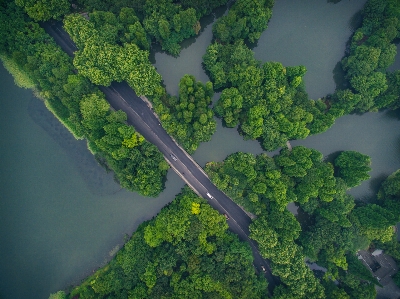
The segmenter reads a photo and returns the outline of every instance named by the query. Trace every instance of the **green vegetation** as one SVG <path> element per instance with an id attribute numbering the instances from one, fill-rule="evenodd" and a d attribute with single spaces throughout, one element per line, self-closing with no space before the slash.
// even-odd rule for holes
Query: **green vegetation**
<path id="1" fill-rule="evenodd" d="M 75 53 L 74 64 L 80 74 L 90 79 L 91 82 L 98 85 L 109 86 L 112 81 L 127 81 L 130 86 L 140 95 L 151 95 L 160 87 L 161 77 L 156 71 L 148 59 L 149 52 L 140 50 L 138 46 L 131 42 L 136 41 L 144 48 L 149 47 L 143 31 L 143 35 L 137 35 L 133 37 L 127 37 L 130 28 L 137 28 L 139 34 L 143 29 L 134 14 L 133 10 L 122 10 L 118 19 L 111 13 L 94 13 L 95 17 L 91 15 L 90 21 L 86 20 L 83 16 L 77 14 L 73 14 L 66 17 L 64 23 L 64 27 L 76 44 L 79 50 Z M 125 43 L 121 46 L 114 44 L 121 41 L 122 37 L 132 43 Z M 124 21 L 125 28 L 118 34 L 117 28 L 121 25 L 122 21 Z M 125 17 L 129 14 L 129 18 Z"/>
<path id="2" fill-rule="evenodd" d="M 346 74 L 346 78 L 349 82 L 351 87 L 347 92 L 356 95 L 351 98 L 343 99 L 340 94 L 334 96 L 332 107 L 349 111 L 355 110 L 359 112 L 374 111 L 383 108 L 390 108 L 394 109 L 400 106 L 398 89 L 400 88 L 399 74 L 399 70 L 392 73 L 386 73 L 386 68 L 393 63 L 397 50 L 393 40 L 400 37 L 400 5 L 398 1 L 392 0 L 369 0 L 366 4 L 362 12 L 363 22 L 361 28 L 356 30 L 351 40 L 347 55 L 341 62 L 342 67 Z"/>
<path id="3" fill-rule="evenodd" d="M 284 145 L 287 140 L 304 138 L 311 134 L 323 132 L 333 124 L 335 119 L 344 113 L 337 109 L 329 109 L 323 100 L 310 101 L 304 87 L 302 78 L 306 72 L 305 66 L 285 67 L 277 62 L 269 62 L 262 64 L 254 58 L 254 53 L 246 46 L 245 41 L 256 42 L 262 31 L 266 28 L 274 1 L 254 1 L 240 0 L 235 2 L 227 16 L 221 18 L 213 27 L 215 42 L 208 47 L 203 59 L 205 67 L 209 74 L 215 88 L 223 88 L 221 96 L 215 107 L 216 115 L 222 118 L 227 127 L 234 127 L 239 124 L 239 132 L 247 139 L 258 139 L 265 150 L 273 150 Z"/>
<path id="4" fill-rule="evenodd" d="M 274 0 L 240 0 L 235 2 L 229 10 L 228 14 L 220 18 L 213 27 L 213 32 L 216 39 L 222 43 L 230 43 L 239 39 L 246 40 L 252 43 L 256 42 L 260 37 L 262 32 L 267 28 L 267 24 L 272 14 L 272 8 L 274 4 Z"/>
<path id="5" fill-rule="evenodd" d="M 52 19 L 57 19 L 70 12 L 71 5 L 68 0 L 15 0 L 15 2 L 18 6 L 23 7 L 26 12 L 30 17 L 36 21 L 46 21 Z"/>
<path id="6" fill-rule="evenodd" d="M 148 95 L 164 127 L 190 154 L 196 150 L 200 142 L 208 141 L 217 128 L 210 105 L 214 87 L 223 90 L 214 110 L 227 127 L 237 127 L 245 139 L 258 139 L 268 151 L 284 145 L 287 140 L 303 138 L 324 131 L 331 126 L 336 118 L 354 111 L 363 112 L 388 107 L 399 108 L 400 72 L 384 73 L 393 60 L 397 50 L 392 42 L 400 36 L 400 7 L 396 0 L 370 0 L 364 8 L 362 27 L 355 32 L 342 66 L 350 85 L 348 89 L 340 90 L 323 100 L 309 101 L 302 79 L 306 71 L 305 66 L 285 67 L 277 62 L 259 63 L 246 43 L 255 43 L 268 24 L 274 0 L 238 0 L 213 27 L 214 40 L 202 59 L 212 81 L 204 84 L 187 74 L 180 80 L 178 97 L 169 96 L 161 84 L 161 77 L 149 61 L 149 49 L 152 41 L 160 43 L 163 49 L 174 55 L 180 52 L 180 42 L 200 31 L 200 17 L 228 1 L 122 0 L 118 1 L 78 0 L 78 9 L 89 9 L 89 20 L 78 14 L 67 15 L 64 20 L 65 27 L 79 49 L 72 61 L 37 24 L 22 13 L 22 7 L 35 21 L 61 17 L 70 11 L 68 1 L 30 0 L 2 2 L 0 9 L 0 55 L 20 86 L 35 88 L 47 106 L 77 138 L 86 138 L 90 149 L 98 159 L 112 169 L 121 186 L 148 196 L 156 196 L 162 191 L 164 178 L 168 165 L 158 150 L 126 123 L 126 114 L 121 111 L 113 111 L 102 94 L 93 84 L 109 86 L 112 81 L 126 81 L 139 95 Z M 325 162 L 318 151 L 299 146 L 290 150 L 285 147 L 273 159 L 265 154 L 256 156 L 241 152 L 230 155 L 222 162 L 211 162 L 206 165 L 206 171 L 217 186 L 248 211 L 258 216 L 250 226 L 251 238 L 258 242 L 261 255 L 270 260 L 273 274 L 279 276 L 282 284 L 275 288 L 272 298 L 374 298 L 376 281 L 354 255 L 357 250 L 366 248 L 372 243 L 400 259 L 400 245 L 394 237 L 393 225 L 400 220 L 400 171 L 390 175 L 382 185 L 375 203 L 357 203 L 345 191 L 369 178 L 370 157 L 354 151 L 343 151 L 333 163 Z M 175 298 L 265 298 L 267 285 L 263 276 L 255 276 L 250 247 L 228 231 L 225 218 L 186 188 L 181 194 L 154 219 L 142 224 L 114 259 L 67 295 L 63 292 L 52 294 L 50 298 Z M 295 202 L 311 219 L 303 228 L 286 207 L 289 202 Z M 306 258 L 326 268 L 322 278 L 317 278 L 304 262 Z"/>
<path id="7" fill-rule="evenodd" d="M 188 0 L 181 1 L 165 0 L 161 1 L 155 0 L 136 0 L 132 1 L 124 0 L 117 1 L 101 0 L 78 0 L 80 7 L 86 11 L 90 12 L 95 11 L 111 12 L 117 14 L 128 8 L 134 11 L 133 15 L 137 15 L 146 33 L 152 41 L 159 43 L 162 47 L 162 49 L 173 55 L 178 55 L 181 49 L 180 44 L 183 40 L 198 34 L 201 28 L 199 20 L 203 16 L 210 13 L 216 7 L 226 4 L 227 0 L 198 1 Z M 135 34 L 137 28 L 131 28 L 130 33 Z"/>
<path id="8" fill-rule="evenodd" d="M 338 170 L 338 176 L 342 178 L 345 182 L 348 187 L 353 187 L 358 186 L 361 182 L 370 178 L 369 174 L 367 173 L 371 170 L 370 165 L 370 158 L 367 156 L 355 151 L 344 151 L 335 159 L 334 163 Z"/>
<path id="9" fill-rule="evenodd" d="M 305 66 L 285 67 L 276 62 L 261 63 L 255 60 L 253 52 L 245 45 L 244 41 L 255 42 L 265 28 L 271 13 L 272 1 L 254 1 L 240 0 L 235 2 L 227 16 L 222 17 L 213 27 L 215 42 L 209 46 L 203 60 L 215 88 L 225 88 L 215 108 L 216 115 L 222 118 L 227 127 L 235 127 L 239 124 L 239 132 L 247 139 L 258 139 L 265 150 L 271 151 L 284 145 L 287 140 L 304 138 L 311 134 L 323 133 L 333 124 L 336 118 L 355 111 L 362 112 L 388 107 L 394 109 L 400 107 L 399 95 L 400 87 L 400 72 L 385 73 L 386 68 L 393 63 L 397 48 L 392 41 L 400 36 L 399 31 L 400 4 L 393 0 L 369 0 L 363 11 L 363 26 L 355 32 L 348 50 L 348 54 L 341 62 L 351 88 L 343 90 L 336 90 L 334 94 L 315 101 L 310 101 L 304 89 L 302 78 L 306 71 Z"/>
<path id="10" fill-rule="evenodd" d="M 58 291 L 57 293 L 51 294 L 50 293 L 49 299 L 66 299 L 66 295 L 64 291 Z"/>
<path id="11" fill-rule="evenodd" d="M 322 161 L 322 154 L 316 151 L 298 145 L 290 151 L 285 148 L 281 150 L 280 154 L 271 158 L 264 154 L 256 156 L 241 152 L 230 155 L 222 162 L 208 162 L 205 168 L 211 180 L 236 202 L 259 217 L 250 225 L 251 238 L 258 242 L 261 255 L 270 260 L 273 274 L 280 277 L 283 284 L 275 288 L 273 298 L 336 298 L 340 295 L 344 298 L 375 298 L 374 284 L 380 285 L 355 256 L 356 251 L 367 248 L 371 242 L 379 244 L 385 242 L 387 248 L 398 254 L 399 244 L 394 239 L 394 226 L 399 220 L 399 211 L 393 209 L 398 203 L 399 186 L 397 172 L 384 182 L 380 193 L 382 204 L 365 204 L 357 206 L 355 200 L 345 192 L 354 182 L 343 175 L 343 170 L 353 172 L 358 181 L 369 178 L 365 173 L 370 169 L 364 165 L 369 165 L 369 157 L 356 152 L 343 152 L 335 161 L 335 167 L 331 163 Z M 286 208 L 288 202 L 297 202 L 310 219 L 303 228 Z M 305 257 L 327 269 L 322 280 L 316 279 L 304 262 Z M 347 163 L 337 163 L 343 160 Z M 335 285 L 334 280 L 340 283 Z"/>
<path id="12" fill-rule="evenodd" d="M 400 272 L 397 272 L 393 277 L 392 276 L 393 280 L 398 287 L 400 287 Z"/>
<path id="13" fill-rule="evenodd" d="M 169 96 L 161 85 L 161 77 L 151 64 L 148 58 L 149 54 L 147 50 L 149 45 L 145 32 L 133 10 L 129 8 L 123 8 L 118 16 L 108 12 L 96 12 L 89 14 L 91 20 L 86 20 L 83 16 L 76 14 L 65 17 L 64 26 L 80 50 L 75 53 L 74 64 L 80 75 L 86 77 L 94 84 L 109 86 L 112 81 L 122 81 L 126 80 L 136 93 L 148 96 L 165 129 L 190 153 L 194 152 L 201 142 L 209 141 L 216 128 L 216 123 L 213 118 L 214 114 L 209 107 L 213 93 L 213 87 L 211 82 L 204 84 L 196 81 L 193 76 L 185 75 L 181 80 L 179 86 L 179 98 Z"/>
<path id="14" fill-rule="evenodd" d="M 200 82 L 196 82 L 195 76 L 186 75 L 181 78 L 179 85 L 179 97 L 171 96 L 165 93 L 158 97 L 153 97 L 154 108 L 167 132 L 175 138 L 189 153 L 193 153 L 198 147 L 200 142 L 205 142 L 210 140 L 212 135 L 216 129 L 216 123 L 213 117 L 213 111 L 208 107 L 211 103 L 211 99 L 214 93 L 212 83 L 208 81 L 205 85 Z"/>
<path id="15" fill-rule="evenodd" d="M 85 78 L 74 73 L 74 69 L 70 59 L 54 42 L 37 23 L 31 21 L 12 1 L 0 7 L 0 35 L 0 56 L 11 62 L 8 69 L 16 73 L 22 85 L 30 87 L 34 84 L 37 93 L 44 101 L 49 110 L 79 139 L 86 138 L 90 149 L 96 156 L 100 160 L 114 171 L 116 178 L 122 186 L 130 190 L 134 190 L 146 196 L 157 196 L 163 189 L 163 182 L 168 166 L 160 152 L 151 144 L 146 141 L 131 127 L 126 125 L 126 116 L 124 112 L 111 110 L 102 93 Z"/>
<path id="16" fill-rule="evenodd" d="M 245 139 L 259 139 L 264 149 L 273 150 L 285 144 L 288 139 L 299 139 L 307 137 L 310 133 L 316 133 L 326 129 L 336 119 L 324 113 L 326 106 L 321 100 L 315 101 L 309 100 L 302 84 L 302 78 L 306 71 L 305 67 L 283 67 L 281 63 L 271 62 L 261 64 L 254 58 L 254 54 L 241 40 L 233 44 L 224 45 L 220 43 L 214 43 L 208 47 L 206 54 L 203 58 L 205 66 L 209 72 L 215 88 L 227 88 L 222 91 L 221 97 L 217 103 L 215 109 L 216 115 L 222 117 L 227 127 L 235 127 L 239 122 L 239 130 Z"/>
<path id="17" fill-rule="evenodd" d="M 257 215 L 261 215 L 268 205 L 279 211 L 284 211 L 289 202 L 307 203 L 310 198 L 320 198 L 325 202 L 331 202 L 341 186 L 340 181 L 333 176 L 334 172 L 333 164 L 322 162 L 322 154 L 315 150 L 306 148 L 302 146 L 297 146 L 291 151 L 285 148 L 281 150 L 280 154 L 271 159 L 265 153 L 255 157 L 251 154 L 238 152 L 229 156 L 222 162 L 213 162 L 207 163 L 205 169 L 213 183 L 227 194 L 240 205 L 244 206 L 246 210 Z"/>
<path id="18" fill-rule="evenodd" d="M 200 198 L 186 188 L 152 220 L 141 224 L 124 247 L 109 264 L 89 277 L 69 294 L 67 298 L 75 298 L 78 294 L 80 298 L 258 298 L 266 298 L 267 284 L 264 277 L 257 277 L 252 266 L 252 255 L 249 245 L 238 240 L 237 236 L 227 231 L 227 225 L 224 217 L 210 207 L 205 200 Z"/>

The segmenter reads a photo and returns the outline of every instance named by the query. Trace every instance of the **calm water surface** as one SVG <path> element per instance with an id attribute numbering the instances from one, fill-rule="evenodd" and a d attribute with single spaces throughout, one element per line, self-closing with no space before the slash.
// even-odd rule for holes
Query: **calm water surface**
<path id="1" fill-rule="evenodd" d="M 135 193 L 123 191 L 103 169 L 99 167 L 87 150 L 84 142 L 74 140 L 71 136 L 31 93 L 15 86 L 11 76 L 1 67 L 0 98 L 2 106 L 0 113 L 0 137 L 2 141 L 0 169 L 0 228 L 0 298 L 47 298 L 48 294 L 77 282 L 110 259 L 110 252 L 123 242 L 124 234 L 129 234 L 144 220 L 153 217 L 184 185 L 173 172 L 169 173 L 166 189 L 158 199 L 143 198 Z M 319 98 L 335 90 L 334 70 L 343 53 L 353 25 L 358 18 L 354 16 L 366 1 L 342 1 L 336 5 L 319 0 L 277 0 L 269 27 L 263 34 L 254 49 L 256 58 L 262 61 L 278 60 L 285 65 L 305 65 L 308 71 L 305 77 L 306 88 L 311 98 Z M 351 115 L 340 118 L 332 128 L 326 132 L 300 141 L 292 141 L 293 145 L 303 145 L 318 149 L 328 157 L 340 150 L 356 150 L 372 156 L 372 179 L 353 189 L 352 193 L 358 197 L 369 197 L 382 178 L 400 167 L 400 143 L 399 116 L 394 113 L 367 113 L 363 116 Z M 175 58 L 160 52 L 152 52 L 154 63 L 164 79 L 168 92 L 177 95 L 179 79 L 186 73 L 195 75 L 197 79 L 204 82 L 209 80 L 201 66 L 202 57 L 212 38 L 212 17 L 203 21 L 203 30 L 200 36 L 185 43 L 185 48 L 179 57 Z M 262 149 L 257 141 L 244 141 L 234 129 L 223 128 L 219 120 L 217 130 L 210 142 L 201 145 L 194 156 L 201 166 L 208 161 L 222 161 L 228 154 L 238 151 L 261 153 Z M 218 17 L 225 10 L 215 12 Z"/>
<path id="2" fill-rule="evenodd" d="M 144 198 L 134 193 L 122 189 L 115 183 L 111 174 L 107 174 L 96 162 L 83 141 L 76 141 L 31 92 L 15 86 L 11 76 L 1 65 L 0 72 L 0 104 L 0 138 L 2 142 L 0 149 L 0 243 L 0 299 L 40 299 L 47 298 L 50 292 L 54 292 L 76 283 L 111 258 L 113 249 L 122 245 L 125 234 L 131 234 L 140 223 L 150 218 L 155 214 L 178 193 L 183 184 L 173 172 L 169 173 L 166 191 L 158 198 Z"/>

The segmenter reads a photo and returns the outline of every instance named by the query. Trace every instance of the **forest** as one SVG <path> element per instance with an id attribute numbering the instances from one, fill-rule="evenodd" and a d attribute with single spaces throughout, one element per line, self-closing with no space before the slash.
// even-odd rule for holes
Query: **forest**
<path id="1" fill-rule="evenodd" d="M 125 188 L 153 198 L 163 191 L 166 173 L 169 167 L 162 154 L 132 127 L 126 124 L 126 113 L 112 109 L 96 85 L 108 86 L 114 81 L 126 81 L 137 93 L 148 97 L 166 130 L 190 153 L 195 152 L 201 142 L 209 141 L 216 128 L 214 114 L 222 119 L 225 127 L 236 128 L 243 138 L 258 140 L 266 151 L 282 148 L 276 157 L 239 152 L 230 155 L 220 162 L 208 162 L 205 170 L 215 185 L 256 217 L 250 227 L 251 238 L 257 242 L 262 256 L 270 261 L 273 274 L 279 277 L 281 284 L 269 295 L 265 276 L 255 271 L 250 246 L 228 230 L 226 219 L 186 187 L 182 192 L 153 219 L 141 224 L 114 259 L 75 288 L 51 294 L 50 298 L 345 298 L 375 298 L 378 282 L 356 257 L 356 251 L 370 247 L 380 247 L 400 262 L 400 246 L 396 239 L 393 227 L 400 219 L 400 173 L 396 171 L 382 183 L 375 200 L 368 202 L 356 201 L 347 191 L 369 178 L 371 158 L 359 152 L 343 151 L 332 161 L 327 161 L 319 151 L 300 146 L 290 149 L 285 146 L 287 141 L 326 131 L 338 117 L 348 114 L 399 108 L 400 71 L 390 72 L 385 71 L 394 61 L 397 40 L 400 36 L 400 4 L 394 0 L 368 0 L 362 12 L 362 25 L 353 33 L 341 63 L 348 85 L 321 99 L 309 100 L 302 78 L 306 72 L 305 66 L 284 66 L 278 62 L 258 62 L 251 48 L 265 29 L 273 12 L 274 0 L 238 0 L 231 4 L 228 13 L 220 18 L 213 27 L 213 40 L 202 59 L 211 81 L 203 83 L 190 74 L 181 77 L 178 97 L 167 93 L 161 77 L 149 60 L 149 50 L 155 42 L 172 55 L 179 55 L 182 41 L 201 32 L 200 19 L 228 1 L 80 0 L 75 2 L 38 0 L 5 0 L 0 3 L 0 57 L 20 87 L 32 88 L 36 94 L 77 139 L 86 139 L 89 149 L 100 163 L 114 172 L 116 180 Z M 43 30 L 39 21 L 62 20 L 64 27 L 78 47 L 73 59 L 67 56 Z M 308 215 L 309 223 L 301 223 L 285 207 L 294 202 Z M 326 272 L 310 270 L 304 260 L 326 267 Z M 219 99 L 211 108 L 214 91 L 222 92 Z M 400 287 L 400 274 L 393 279 Z M 88 12 L 88 18 L 84 17 L 80 12 Z"/>
<path id="2" fill-rule="evenodd" d="M 250 228 L 250 237 L 258 242 L 261 255 L 270 260 L 273 274 L 280 277 L 282 284 L 275 289 L 273 298 L 338 298 L 337 294 L 342 294 L 343 298 L 375 298 L 374 284 L 380 285 L 355 256 L 356 251 L 367 248 L 373 242 L 384 244 L 397 244 L 393 251 L 393 256 L 400 254 L 393 226 L 400 221 L 400 186 L 397 172 L 388 178 L 382 185 L 376 203 L 369 204 L 358 202 L 345 191 L 369 178 L 370 164 L 369 157 L 354 151 L 342 151 L 332 163 L 322 160 L 322 154 L 315 150 L 299 146 L 290 150 L 286 148 L 282 149 L 279 154 L 271 158 L 265 154 L 255 155 L 240 152 L 230 155 L 222 162 L 209 162 L 205 168 L 213 182 L 235 201 L 257 216 Z M 301 225 L 286 208 L 288 202 L 296 202 L 307 215 L 309 220 Z M 311 262 L 316 262 L 327 269 L 321 281 L 315 278 L 304 262 L 305 256 Z"/>
<path id="3" fill-rule="evenodd" d="M 257 29 L 244 25 L 246 34 L 240 27 L 247 21 L 240 21 L 237 11 L 246 14 L 246 8 L 241 7 L 241 1 L 236 1 L 226 16 L 218 20 L 213 29 L 214 41 L 208 48 L 203 58 L 205 67 L 215 87 L 223 90 L 222 94 L 214 109 L 217 116 L 221 117 L 227 127 L 238 127 L 239 133 L 246 139 L 257 139 L 265 150 L 271 151 L 285 145 L 287 140 L 302 139 L 311 134 L 322 133 L 332 126 L 338 117 L 354 112 L 376 111 L 383 108 L 395 109 L 400 107 L 399 92 L 399 71 L 385 72 L 393 62 L 397 51 L 395 40 L 399 38 L 400 16 L 399 4 L 395 1 L 368 1 L 362 12 L 363 22 L 361 28 L 357 29 L 341 63 L 349 88 L 339 89 L 322 99 L 310 100 L 305 90 L 302 78 L 306 72 L 305 66 L 285 67 L 280 62 L 267 62 L 262 64 L 254 58 L 254 53 L 247 44 L 256 41 L 259 34 L 247 33 Z M 264 21 L 268 20 L 273 3 L 266 1 L 265 5 L 272 5 L 265 9 Z M 243 19 L 247 20 L 256 9 L 254 7 Z"/>

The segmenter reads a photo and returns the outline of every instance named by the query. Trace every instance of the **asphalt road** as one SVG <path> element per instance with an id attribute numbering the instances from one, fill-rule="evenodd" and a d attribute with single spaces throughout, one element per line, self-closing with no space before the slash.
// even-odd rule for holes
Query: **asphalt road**
<path id="1" fill-rule="evenodd" d="M 150 142 L 157 146 L 171 166 L 186 183 L 199 195 L 208 200 L 209 204 L 221 213 L 228 215 L 229 219 L 227 222 L 231 231 L 237 234 L 241 240 L 246 241 L 250 244 L 254 258 L 254 265 L 260 273 L 263 267 L 268 270 L 264 273 L 269 283 L 270 292 L 280 280 L 271 274 L 268 261 L 262 258 L 257 248 L 256 242 L 252 241 L 249 237 L 249 227 L 251 220 L 249 216 L 235 203 L 212 183 L 201 168 L 168 134 L 163 128 L 155 114 L 145 101 L 138 97 L 131 87 L 125 82 L 113 82 L 110 87 L 99 86 L 100 90 L 104 93 L 111 106 L 116 110 L 122 110 L 127 114 L 128 124 L 132 125 L 141 134 Z M 77 49 L 75 45 L 67 33 L 63 30 L 61 22 L 46 22 L 41 24 L 48 34 L 52 36 L 56 42 L 69 56 L 73 57 L 74 53 Z M 208 193 L 213 197 L 211 198 L 206 194 Z"/>

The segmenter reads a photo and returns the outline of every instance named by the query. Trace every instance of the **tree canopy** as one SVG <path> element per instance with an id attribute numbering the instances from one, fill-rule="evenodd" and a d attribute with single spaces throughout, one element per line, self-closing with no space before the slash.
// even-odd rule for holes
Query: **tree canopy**
<path id="1" fill-rule="evenodd" d="M 267 284 L 264 277 L 256 277 L 252 263 L 253 259 L 249 245 L 238 240 L 237 236 L 227 231 L 226 219 L 204 201 L 186 188 L 152 220 L 141 224 L 131 238 L 117 254 L 111 262 L 86 279 L 81 285 L 72 290 L 68 297 L 93 298 L 160 298 L 164 297 L 183 298 L 266 298 Z"/>

